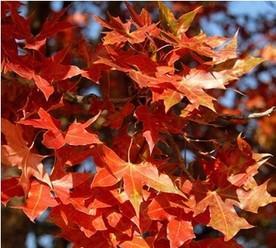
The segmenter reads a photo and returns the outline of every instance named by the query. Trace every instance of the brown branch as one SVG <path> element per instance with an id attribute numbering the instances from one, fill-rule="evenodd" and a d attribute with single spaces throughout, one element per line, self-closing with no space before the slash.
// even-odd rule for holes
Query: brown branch
<path id="1" fill-rule="evenodd" d="M 77 103 L 81 104 L 83 100 L 85 97 L 86 96 L 76 95 L 75 95 L 71 93 L 67 92 L 65 93 L 64 94 L 64 99 L 68 101 L 68 102 Z M 136 94 L 128 97 L 118 98 L 109 98 L 109 99 L 111 102 L 116 104 L 117 103 L 123 103 L 131 101 L 136 97 Z"/>
<path id="2" fill-rule="evenodd" d="M 132 96 L 121 98 L 109 98 L 109 100 L 113 103 L 123 103 L 128 102 L 132 100 L 136 97 L 136 95 L 132 95 Z"/>
<path id="3" fill-rule="evenodd" d="M 215 149 L 214 149 L 210 151 L 205 152 L 201 151 L 199 147 L 192 142 L 199 143 L 208 143 L 219 144 L 219 142 L 214 139 L 203 140 L 199 139 L 193 139 L 186 136 L 183 136 L 184 139 L 188 142 L 192 149 L 195 153 L 204 157 L 209 157 L 207 158 L 215 159 L 215 157 L 211 155 L 211 154 L 215 152 Z"/>
<path id="4" fill-rule="evenodd" d="M 166 133 L 170 143 L 171 143 L 172 148 L 175 150 L 180 167 L 182 170 L 186 175 L 191 182 L 195 181 L 195 180 L 188 170 L 187 170 L 185 162 L 182 157 L 178 146 L 177 145 L 174 140 L 170 133 Z"/>
<path id="5" fill-rule="evenodd" d="M 215 139 L 197 139 L 185 136 L 183 136 L 186 141 L 189 142 L 205 143 L 210 143 L 219 144 L 219 142 Z"/>
<path id="6" fill-rule="evenodd" d="M 276 166 L 269 162 L 266 162 L 264 163 L 271 167 L 275 169 L 276 169 Z"/>
<path id="7" fill-rule="evenodd" d="M 244 120 L 255 119 L 267 116 L 269 116 L 274 112 L 276 111 L 276 106 L 274 106 L 262 112 L 253 113 L 246 115 L 225 115 L 219 116 L 222 118 L 228 120 L 235 119 L 240 120 Z"/>

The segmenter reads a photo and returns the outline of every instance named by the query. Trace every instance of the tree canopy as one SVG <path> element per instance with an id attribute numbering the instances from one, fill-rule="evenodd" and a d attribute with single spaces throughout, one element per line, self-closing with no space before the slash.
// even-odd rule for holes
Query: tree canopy
<path id="1" fill-rule="evenodd" d="M 264 47 L 253 46 L 243 40 L 247 38 L 245 28 L 237 29 L 231 36 L 209 35 L 199 28 L 199 17 L 209 18 L 216 10 L 224 11 L 224 4 L 201 6 L 197 4 L 152 2 L 141 9 L 138 4 L 124 3 L 124 12 L 111 2 L 105 7 L 106 17 L 94 16 L 94 20 L 103 28 L 102 36 L 91 42 L 82 31 L 88 23 L 88 15 L 73 10 L 74 3 L 68 4 L 61 10 L 45 16 L 38 16 L 39 7 L 28 15 L 20 14 L 21 2 L 2 2 L 2 9 L 2 122 L 2 191 L 1 200 L 5 211 L 18 211 L 27 216 L 30 221 L 44 226 L 41 231 L 57 235 L 77 247 L 159 247 L 243 247 L 236 237 L 246 237 L 256 231 L 262 232 L 265 225 L 271 229 L 275 206 L 275 178 L 273 174 L 273 150 L 275 146 L 275 89 L 272 66 L 275 61 L 275 48 L 270 41 L 274 38 L 267 35 Z M 240 84 L 246 74 L 257 80 L 268 79 L 266 84 L 258 83 L 254 89 Z M 234 92 L 234 99 L 229 107 L 222 102 L 225 93 Z M 267 235 L 257 242 L 269 244 L 271 237 Z"/>

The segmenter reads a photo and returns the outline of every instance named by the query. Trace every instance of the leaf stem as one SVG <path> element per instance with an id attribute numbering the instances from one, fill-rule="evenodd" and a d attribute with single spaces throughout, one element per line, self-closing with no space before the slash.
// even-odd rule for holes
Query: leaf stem
<path id="1" fill-rule="evenodd" d="M 130 155 L 131 151 L 131 149 L 133 142 L 133 137 L 131 137 L 131 139 L 128 150 L 128 163 L 131 163 Z"/>

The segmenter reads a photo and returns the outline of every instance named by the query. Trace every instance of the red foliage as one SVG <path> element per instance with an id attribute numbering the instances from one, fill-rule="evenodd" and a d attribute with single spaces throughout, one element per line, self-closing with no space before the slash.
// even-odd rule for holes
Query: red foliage
<path id="1" fill-rule="evenodd" d="M 74 51 L 69 50 L 79 41 L 72 40 L 63 49 L 52 55 L 46 55 L 45 48 L 49 38 L 63 32 L 65 37 L 74 27 L 63 18 L 64 10 L 46 21 L 40 33 L 34 37 L 29 27 L 29 21 L 18 14 L 16 4 L 3 2 L 2 29 L 5 33 L 2 42 L 2 69 L 5 93 L 8 88 L 18 99 L 7 101 L 7 108 L 3 111 L 2 128 L 2 162 L 6 168 L 15 167 L 20 170 L 19 175 L 2 179 L 2 201 L 5 205 L 15 196 L 23 198 L 22 205 L 12 206 L 21 209 L 34 222 L 46 209 L 50 209 L 50 220 L 61 228 L 60 236 L 73 242 L 76 247 L 220 247 L 241 247 L 232 239 L 240 230 L 253 227 L 245 218 L 239 215 L 239 209 L 257 213 L 259 208 L 276 200 L 267 191 L 267 181 L 259 185 L 254 178 L 260 166 L 266 162 L 270 155 L 254 153 L 251 148 L 241 136 L 227 141 L 222 145 L 213 140 L 209 140 L 215 150 L 214 156 L 204 154 L 204 159 L 197 159 L 200 169 L 188 168 L 186 159 L 181 157 L 181 150 L 186 148 L 179 143 L 193 140 L 187 137 L 189 123 L 194 122 L 206 125 L 213 125 L 225 116 L 216 102 L 216 97 L 212 89 L 223 89 L 264 61 L 249 55 L 240 57 L 237 52 L 237 34 L 231 38 L 206 36 L 203 32 L 190 36 L 187 32 L 200 7 L 176 19 L 171 11 L 163 4 L 159 2 L 160 22 L 154 23 L 145 9 L 139 14 L 127 3 L 132 18 L 125 23 L 118 17 L 110 16 L 109 20 L 96 19 L 107 30 L 102 42 L 93 53 L 82 57 L 83 67 L 71 64 Z M 102 97 L 85 99 L 77 92 L 79 80 L 87 80 L 92 85 L 99 84 Z M 224 236 L 196 241 L 193 228 L 199 224 L 208 226 L 220 232 Z M 75 168 L 90 156 L 94 158 L 96 172 L 73 172 Z M 43 159 L 50 156 L 55 158 L 50 171 L 46 170 Z M 89 45 L 82 41 L 80 50 L 89 52 Z M 203 154 L 193 146 L 193 151 Z M 42 147 L 45 152 L 40 154 Z"/>

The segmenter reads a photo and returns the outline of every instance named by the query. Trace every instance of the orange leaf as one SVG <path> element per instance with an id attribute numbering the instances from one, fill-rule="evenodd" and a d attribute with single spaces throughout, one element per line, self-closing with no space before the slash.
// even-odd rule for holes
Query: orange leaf
<path id="1" fill-rule="evenodd" d="M 103 186 L 112 186 L 123 178 L 124 185 L 124 189 L 129 199 L 135 210 L 137 217 L 139 217 L 140 205 L 143 200 L 142 193 L 142 189 L 145 184 L 152 188 L 158 191 L 163 192 L 177 194 L 183 197 L 185 197 L 183 193 L 178 189 L 175 186 L 170 178 L 165 174 L 160 174 L 155 166 L 150 163 L 146 162 L 142 162 L 141 164 L 134 164 L 130 162 L 125 162 L 115 153 L 109 148 L 105 146 L 102 146 L 97 149 L 98 157 L 99 162 L 104 166 L 110 171 L 111 177 L 107 175 L 107 171 L 105 169 L 105 174 L 104 181 L 107 185 Z M 92 187 L 100 186 L 101 176 L 97 176 L 97 172 L 92 183 Z M 114 176 L 118 180 L 111 180 Z M 98 173 L 103 173 L 101 169 Z M 109 185 L 107 179 L 110 179 Z"/>
<path id="2" fill-rule="evenodd" d="M 39 180 L 51 186 L 50 181 L 48 174 L 44 170 L 41 161 L 46 157 L 41 155 L 31 152 L 29 147 L 27 146 L 26 142 L 23 138 L 22 133 L 22 129 L 17 125 L 12 124 L 7 119 L 2 119 L 2 131 L 4 134 L 8 145 L 2 145 L 2 162 L 7 165 L 16 166 L 23 171 L 20 178 L 20 182 L 23 189 L 26 194 L 29 187 L 30 182 L 30 178 L 33 176 Z"/>
<path id="3" fill-rule="evenodd" d="M 170 247 L 173 248 L 177 248 L 184 244 L 185 242 L 195 238 L 195 235 L 193 231 L 193 227 L 191 223 L 192 222 L 175 219 L 172 219 L 168 224 L 167 228 L 168 238 L 170 242 Z"/>
<path id="4" fill-rule="evenodd" d="M 7 203 L 12 197 L 17 196 L 24 196 L 24 193 L 22 188 L 19 183 L 19 181 L 17 177 L 13 177 L 11 178 L 2 180 L 1 183 L 1 202 L 6 206 Z"/>
<path id="5" fill-rule="evenodd" d="M 276 202 L 276 197 L 272 197 L 267 191 L 267 185 L 268 181 L 267 181 L 261 185 L 253 187 L 252 189 L 248 191 L 244 191 L 243 189 L 237 189 L 237 194 L 240 202 L 239 207 L 243 209 L 257 214 L 259 207 L 262 207 L 268 205 L 269 203 Z"/>
<path id="6" fill-rule="evenodd" d="M 86 131 L 86 128 L 96 121 L 100 114 L 100 111 L 98 114 L 86 122 L 82 124 L 83 123 L 74 123 L 70 125 L 68 130 L 65 136 L 65 142 L 70 145 L 80 145 L 95 144 L 99 144 L 103 143 L 101 142 L 96 134 L 90 133 Z"/>
<path id="7" fill-rule="evenodd" d="M 252 227 L 245 219 L 238 216 L 233 206 L 233 204 L 230 200 L 223 201 L 218 193 L 214 191 L 209 191 L 204 199 L 197 203 L 194 214 L 195 215 L 202 213 L 209 207 L 210 215 L 210 221 L 207 225 L 223 233 L 225 237 L 225 242 L 231 239 L 237 234 L 240 229 L 247 229 Z"/>
<path id="8" fill-rule="evenodd" d="M 30 190 L 27 197 L 28 197 L 24 206 L 20 207 L 29 218 L 32 221 L 40 215 L 49 207 L 54 207 L 58 205 L 57 201 L 55 200 L 51 194 L 49 186 L 46 185 L 38 182 L 39 181 L 33 181 L 31 184 Z"/>
<path id="9" fill-rule="evenodd" d="M 30 125 L 36 128 L 40 128 L 48 130 L 44 133 L 42 143 L 46 145 L 48 147 L 54 149 L 58 149 L 62 147 L 65 143 L 64 138 L 62 133 L 58 127 L 59 123 L 46 111 L 42 108 L 41 107 L 38 111 L 39 119 L 23 120 L 19 121 L 18 123 L 25 125 Z"/>

